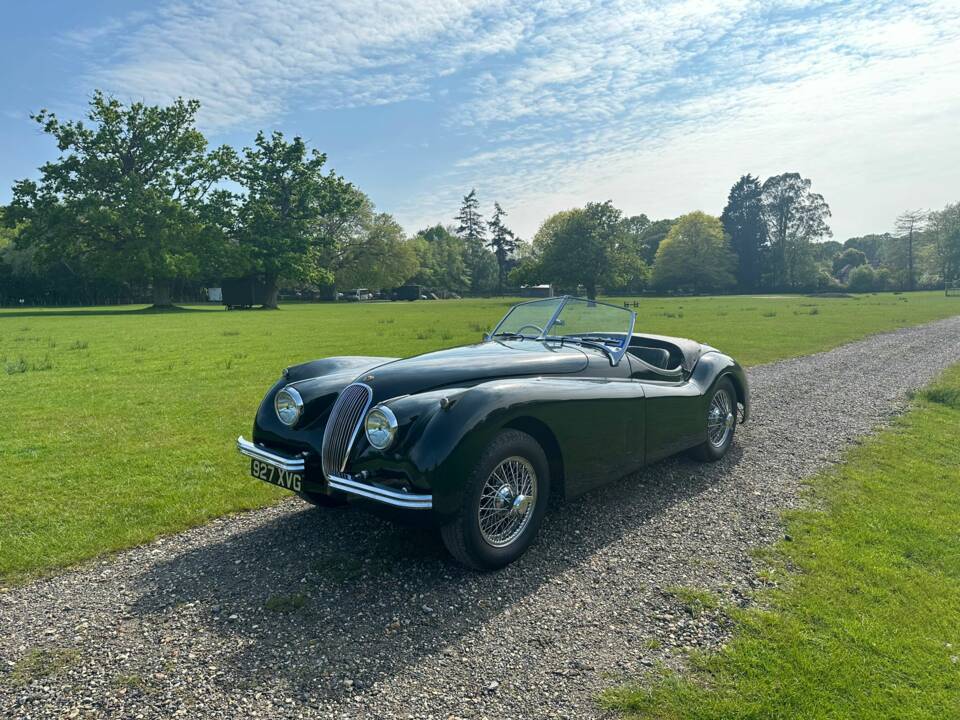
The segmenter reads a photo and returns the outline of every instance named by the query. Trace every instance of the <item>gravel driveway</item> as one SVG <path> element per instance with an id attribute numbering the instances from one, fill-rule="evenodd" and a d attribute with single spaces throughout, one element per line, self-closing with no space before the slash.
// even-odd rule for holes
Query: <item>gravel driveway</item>
<path id="1" fill-rule="evenodd" d="M 797 505 L 802 478 L 835 460 L 845 447 L 901 410 L 907 393 L 960 359 L 960 317 L 874 337 L 821 354 L 754 368 L 750 372 L 756 412 L 726 459 L 712 466 L 671 459 L 550 513 L 538 544 L 519 562 L 501 572 L 479 575 L 450 563 L 435 535 L 424 530 L 396 527 L 354 510 L 318 511 L 292 500 L 268 509 L 225 519 L 0 595 L 0 717 L 236 718 L 363 717 L 449 718 L 590 717 L 602 714 L 595 704 L 597 692 L 658 662 L 679 663 L 688 649 L 716 646 L 729 631 L 721 613 L 707 612 L 693 617 L 670 590 L 680 585 L 714 589 L 729 602 L 742 602 L 757 584 L 750 549 L 780 537 L 779 511 Z"/>

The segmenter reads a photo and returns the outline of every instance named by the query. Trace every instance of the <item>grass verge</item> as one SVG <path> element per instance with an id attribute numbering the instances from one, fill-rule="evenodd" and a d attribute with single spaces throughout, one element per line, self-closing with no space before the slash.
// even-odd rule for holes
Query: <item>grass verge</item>
<path id="1" fill-rule="evenodd" d="M 733 611 L 737 627 L 732 642 L 719 653 L 695 656 L 688 674 L 668 674 L 642 686 L 618 688 L 603 695 L 602 704 L 632 717 L 673 719 L 794 718 L 940 718 L 960 716 L 960 443 L 960 366 L 953 367 L 935 385 L 918 394 L 913 408 L 890 428 L 851 452 L 843 465 L 814 479 L 812 488 L 819 511 L 798 511 L 787 516 L 789 542 L 782 542 L 771 555 L 778 588 L 761 593 L 757 609 Z"/>
<path id="2" fill-rule="evenodd" d="M 54 310 L 0 310 L 0 587 L 107 552 L 122 549 L 205 522 L 214 517 L 275 502 L 284 493 L 247 477 L 247 465 L 232 448 L 236 435 L 248 433 L 259 399 L 285 366 L 319 357 L 351 354 L 405 356 L 479 340 L 514 300 L 499 299 L 433 302 L 286 306 L 275 312 L 226 312 L 218 308 L 187 308 L 175 313 L 116 307 Z M 690 337 L 709 343 L 750 365 L 827 349 L 872 333 L 960 314 L 960 300 L 935 293 L 827 298 L 790 296 L 641 299 L 637 330 Z"/>

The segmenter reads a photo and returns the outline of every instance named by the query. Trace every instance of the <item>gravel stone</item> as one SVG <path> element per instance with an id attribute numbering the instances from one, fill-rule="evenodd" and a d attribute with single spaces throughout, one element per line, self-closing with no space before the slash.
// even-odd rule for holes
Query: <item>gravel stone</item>
<path id="1" fill-rule="evenodd" d="M 442 718 L 599 717 L 596 693 L 621 679 L 637 678 L 659 664 L 681 668 L 688 651 L 717 648 L 729 638 L 730 624 L 721 610 L 691 611 L 669 589 L 678 585 L 714 590 L 728 604 L 748 606 L 752 592 L 760 586 L 750 549 L 785 537 L 779 512 L 800 506 L 802 479 L 838 460 L 843 450 L 902 411 L 908 394 L 960 358 L 959 317 L 876 336 L 823 353 L 750 369 L 755 413 L 724 460 L 711 466 L 680 458 L 668 460 L 551 511 L 537 543 L 522 560 L 499 572 L 480 574 L 455 566 L 432 531 L 389 524 L 353 509 L 317 511 L 294 499 L 263 510 L 225 518 L 28 585 L 0 590 L 0 718 L 108 718 Z"/>

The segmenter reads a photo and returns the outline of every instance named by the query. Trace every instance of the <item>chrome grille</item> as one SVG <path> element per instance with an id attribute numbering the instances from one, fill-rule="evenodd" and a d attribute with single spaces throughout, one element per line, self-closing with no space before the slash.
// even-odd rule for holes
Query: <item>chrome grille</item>
<path id="1" fill-rule="evenodd" d="M 325 476 L 338 475 L 344 471 L 353 445 L 372 400 L 372 389 L 363 383 L 354 383 L 347 386 L 340 394 L 333 406 L 325 428 L 322 445 L 322 467 Z"/>

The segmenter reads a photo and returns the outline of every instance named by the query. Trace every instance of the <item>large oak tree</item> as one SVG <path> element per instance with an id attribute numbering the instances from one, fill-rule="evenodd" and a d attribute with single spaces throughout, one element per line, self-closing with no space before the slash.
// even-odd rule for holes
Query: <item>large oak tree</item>
<path id="1" fill-rule="evenodd" d="M 827 222 L 832 213 L 822 195 L 812 192 L 810 180 L 802 177 L 797 173 L 784 173 L 767 179 L 762 186 L 763 213 L 771 252 L 770 264 L 773 288 L 780 290 L 797 290 L 806 288 L 814 282 L 816 273 L 812 255 L 811 243 L 832 234 Z"/>
<path id="2" fill-rule="evenodd" d="M 339 218 L 349 219 L 362 201 L 362 195 L 353 191 L 352 186 L 332 172 L 324 173 L 326 156 L 315 149 L 309 150 L 303 138 L 295 137 L 289 142 L 279 131 L 267 136 L 261 131 L 257 136 L 253 147 L 245 148 L 235 177 L 243 189 L 238 213 L 237 237 L 241 254 L 248 271 L 260 275 L 267 288 L 267 307 L 276 307 L 280 279 L 318 284 L 332 284 L 336 277 L 328 262 L 339 239 L 329 228 Z"/>
<path id="3" fill-rule="evenodd" d="M 652 275 L 652 283 L 659 291 L 680 290 L 701 293 L 729 290 L 736 282 L 733 273 L 735 258 L 728 245 L 721 223 L 717 218 L 698 211 L 683 216 L 676 221 L 658 249 Z"/>
<path id="4" fill-rule="evenodd" d="M 33 117 L 45 133 L 55 138 L 61 155 L 40 167 L 40 180 L 21 180 L 15 184 L 8 222 L 24 223 L 17 245 L 36 249 L 38 262 L 47 266 L 58 262 L 69 268 L 82 265 L 95 276 L 150 285 L 156 306 L 169 306 L 172 280 L 199 276 L 206 258 L 217 255 L 209 247 L 223 241 L 218 227 L 206 221 L 208 203 L 225 198 L 216 185 L 231 169 L 235 153 L 225 145 L 209 153 L 205 138 L 194 125 L 199 102 L 178 99 L 168 106 L 153 106 L 138 102 L 127 105 L 98 91 L 91 97 L 87 121 L 61 121 L 54 113 L 43 110 Z"/>

